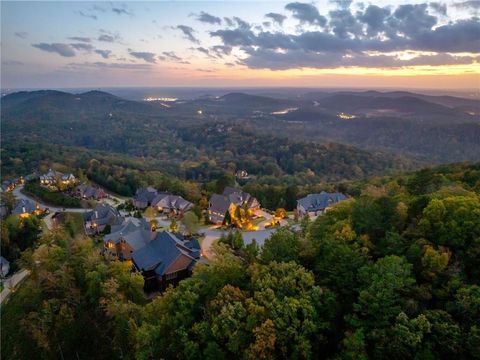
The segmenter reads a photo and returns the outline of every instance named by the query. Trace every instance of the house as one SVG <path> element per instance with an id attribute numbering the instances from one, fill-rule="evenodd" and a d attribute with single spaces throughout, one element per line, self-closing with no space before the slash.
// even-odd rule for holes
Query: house
<path id="1" fill-rule="evenodd" d="M 39 214 L 41 211 L 40 207 L 32 201 L 27 199 L 20 199 L 16 204 L 12 212 L 13 215 L 17 215 L 21 217 L 27 217 L 32 214 Z"/>
<path id="2" fill-rule="evenodd" d="M 11 191 L 15 188 L 16 185 L 14 181 L 10 180 L 6 180 L 2 182 L 1 188 L 2 192 L 6 192 Z"/>
<path id="3" fill-rule="evenodd" d="M 243 180 L 250 179 L 250 177 L 247 171 L 245 170 L 237 170 L 235 174 L 236 178 L 239 180 Z"/>
<path id="4" fill-rule="evenodd" d="M 91 199 L 98 200 L 102 199 L 106 197 L 106 192 L 102 189 L 97 187 L 93 187 L 83 183 L 78 186 L 75 190 L 75 194 L 80 197 L 86 199 Z"/>
<path id="5" fill-rule="evenodd" d="M 106 226 L 109 225 L 111 226 L 121 224 L 123 220 L 118 210 L 111 206 L 105 203 L 101 203 L 96 206 L 94 210 L 84 213 L 84 220 L 85 230 L 87 235 L 91 235 L 99 233 L 105 230 Z"/>
<path id="6" fill-rule="evenodd" d="M 75 183 L 76 179 L 74 175 L 70 173 L 68 174 L 64 174 L 60 172 L 50 169 L 49 170 L 49 171 L 39 177 L 41 185 L 48 186 L 70 185 Z"/>
<path id="7" fill-rule="evenodd" d="M 179 215 L 181 216 L 193 208 L 194 204 L 186 200 L 183 197 L 167 193 L 159 193 L 151 202 L 151 206 L 158 210 L 157 211 L 172 215 Z"/>
<path id="8" fill-rule="evenodd" d="M 200 259 L 200 246 L 197 240 L 185 238 L 181 235 L 168 232 L 159 232 L 146 246 L 132 253 L 132 261 L 135 268 L 139 271 L 141 271 L 145 281 L 144 287 L 145 291 L 149 292 L 158 290 L 163 291 L 170 285 L 177 285 L 179 281 L 191 275 L 192 270 L 195 265 Z"/>
<path id="9" fill-rule="evenodd" d="M 336 192 L 334 193 L 329 193 L 322 191 L 321 193 L 315 194 L 309 194 L 305 197 L 301 199 L 297 200 L 297 209 L 299 216 L 309 215 L 312 216 L 316 216 L 324 213 L 333 205 L 348 198 L 344 194 Z"/>
<path id="10" fill-rule="evenodd" d="M 138 209 L 144 209 L 151 205 L 152 202 L 158 194 L 157 190 L 151 187 L 146 187 L 148 188 L 143 188 L 137 189 L 135 196 L 133 200 L 133 205 Z"/>
<path id="11" fill-rule="evenodd" d="M 9 272 L 10 270 L 9 261 L 2 256 L 0 256 L 0 276 L 1 278 L 5 278 Z"/>
<path id="12" fill-rule="evenodd" d="M 245 192 L 239 189 L 230 187 L 226 187 L 222 195 L 217 194 L 213 194 L 210 200 L 208 213 L 209 219 L 212 223 L 219 224 L 223 224 L 227 213 L 237 206 L 246 207 L 254 212 L 260 209 L 260 204 L 256 198 Z"/>
<path id="13" fill-rule="evenodd" d="M 150 223 L 143 218 L 142 219 L 134 218 L 129 218 L 124 220 L 122 224 L 112 226 L 112 232 L 104 237 L 104 245 L 105 253 L 120 260 L 130 260 L 132 252 L 142 248 L 147 245 L 150 241 L 154 239 L 157 233 L 151 229 Z"/>

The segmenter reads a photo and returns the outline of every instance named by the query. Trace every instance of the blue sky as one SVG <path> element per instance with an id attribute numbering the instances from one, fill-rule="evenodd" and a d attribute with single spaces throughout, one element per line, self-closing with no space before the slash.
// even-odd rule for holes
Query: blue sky
<path id="1" fill-rule="evenodd" d="M 109 86 L 351 86 L 368 80 L 377 86 L 470 88 L 478 85 L 480 42 L 478 38 L 480 1 L 444 2 L 383 1 L 369 2 L 333 1 L 313 2 L 202 1 L 148 2 L 47 2 L 1 1 L 1 76 L 2 88 L 94 87 Z"/>

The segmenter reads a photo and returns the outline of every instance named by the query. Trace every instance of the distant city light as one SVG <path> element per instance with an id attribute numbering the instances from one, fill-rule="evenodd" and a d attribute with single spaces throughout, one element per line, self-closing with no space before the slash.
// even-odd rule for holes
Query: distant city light
<path id="1" fill-rule="evenodd" d="M 357 117 L 354 115 L 341 112 L 342 113 L 340 113 L 336 116 L 341 119 L 346 119 L 344 120 L 353 119 Z"/>
<path id="2" fill-rule="evenodd" d="M 294 111 L 298 110 L 298 108 L 296 107 L 292 108 L 288 108 L 286 109 L 273 112 L 269 113 L 272 115 L 280 115 L 287 114 Z"/>
<path id="3" fill-rule="evenodd" d="M 157 101 L 170 102 L 174 102 L 178 100 L 178 98 L 162 97 L 149 97 L 142 99 L 145 101 Z"/>
<path id="4" fill-rule="evenodd" d="M 203 111 L 202 110 L 198 110 L 197 113 L 197 114 L 202 115 L 203 113 Z"/>

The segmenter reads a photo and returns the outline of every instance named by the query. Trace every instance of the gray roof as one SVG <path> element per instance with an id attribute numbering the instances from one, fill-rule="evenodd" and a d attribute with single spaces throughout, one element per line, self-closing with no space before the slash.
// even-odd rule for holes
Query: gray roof
<path id="1" fill-rule="evenodd" d="M 122 239 L 126 242 L 135 250 L 139 249 L 146 245 L 152 238 L 155 233 L 151 232 L 149 224 L 143 219 L 129 218 L 131 219 L 126 220 L 120 225 L 112 226 L 112 232 L 104 237 L 104 242 L 110 241 L 116 244 L 118 244 Z"/>
<path id="2" fill-rule="evenodd" d="M 209 208 L 209 210 L 219 214 L 223 215 L 219 216 L 215 214 L 210 214 L 210 217 L 212 221 L 223 221 L 223 216 L 225 215 L 229 208 L 231 203 L 229 199 L 225 196 L 217 194 L 213 194 L 210 199 Z"/>
<path id="3" fill-rule="evenodd" d="M 156 197 L 158 193 L 157 190 L 151 187 L 146 187 L 148 188 L 141 188 L 137 189 L 134 199 L 135 201 L 146 202 L 152 202 L 152 200 Z"/>
<path id="4" fill-rule="evenodd" d="M 298 205 L 300 205 L 307 211 L 321 211 L 334 204 L 344 200 L 347 198 L 344 194 L 336 192 L 337 193 L 328 193 L 323 191 L 318 194 L 309 194 L 305 197 L 297 201 Z"/>
<path id="5" fill-rule="evenodd" d="M 152 206 L 159 206 L 163 208 L 176 209 L 174 210 L 184 211 L 189 210 L 193 205 L 192 203 L 184 199 L 183 197 L 167 193 L 159 193 L 151 202 Z"/>
<path id="6" fill-rule="evenodd" d="M 9 261 L 2 256 L 0 256 L 0 266 L 7 265 L 9 265 Z"/>
<path id="7" fill-rule="evenodd" d="M 117 223 L 121 220 L 121 216 L 118 210 L 111 206 L 105 203 L 101 203 L 96 205 L 95 209 L 84 214 L 84 221 L 94 221 L 98 225 L 104 225 L 108 224 Z"/>
<path id="8" fill-rule="evenodd" d="M 97 193 L 103 191 L 99 188 L 95 188 L 84 183 L 76 187 L 76 189 L 80 196 L 87 198 L 93 198 L 97 197 Z"/>
<path id="9" fill-rule="evenodd" d="M 170 266 L 179 256 L 184 255 L 190 258 L 195 263 L 195 256 L 198 250 L 191 250 L 186 246 L 185 241 L 179 238 L 174 234 L 169 232 L 159 232 L 155 238 L 142 248 L 133 252 L 132 255 L 132 260 L 137 268 L 144 271 L 154 271 L 157 275 L 162 276 Z"/>
<path id="10" fill-rule="evenodd" d="M 36 204 L 30 200 L 26 199 L 20 199 L 16 204 L 14 209 L 12 210 L 12 214 L 17 215 L 24 213 L 28 213 L 32 214 L 36 209 Z"/>
<path id="11" fill-rule="evenodd" d="M 242 205 L 246 204 L 250 207 L 254 207 L 259 206 L 258 200 L 252 196 L 248 193 L 240 189 L 231 187 L 226 187 L 224 190 L 223 195 L 228 197 L 231 203 L 233 203 L 236 205 Z"/>

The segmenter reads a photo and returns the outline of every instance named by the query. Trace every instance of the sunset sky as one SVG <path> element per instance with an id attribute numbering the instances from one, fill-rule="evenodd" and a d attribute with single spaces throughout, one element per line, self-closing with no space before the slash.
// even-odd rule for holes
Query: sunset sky
<path id="1" fill-rule="evenodd" d="M 35 88 L 141 86 L 291 86 L 328 87 L 475 88 L 480 86 L 480 1 L 446 2 L 376 1 L 354 2 L 344 1 L 288 2 L 227 1 L 123 2 L 1 2 L 1 88 Z"/>

